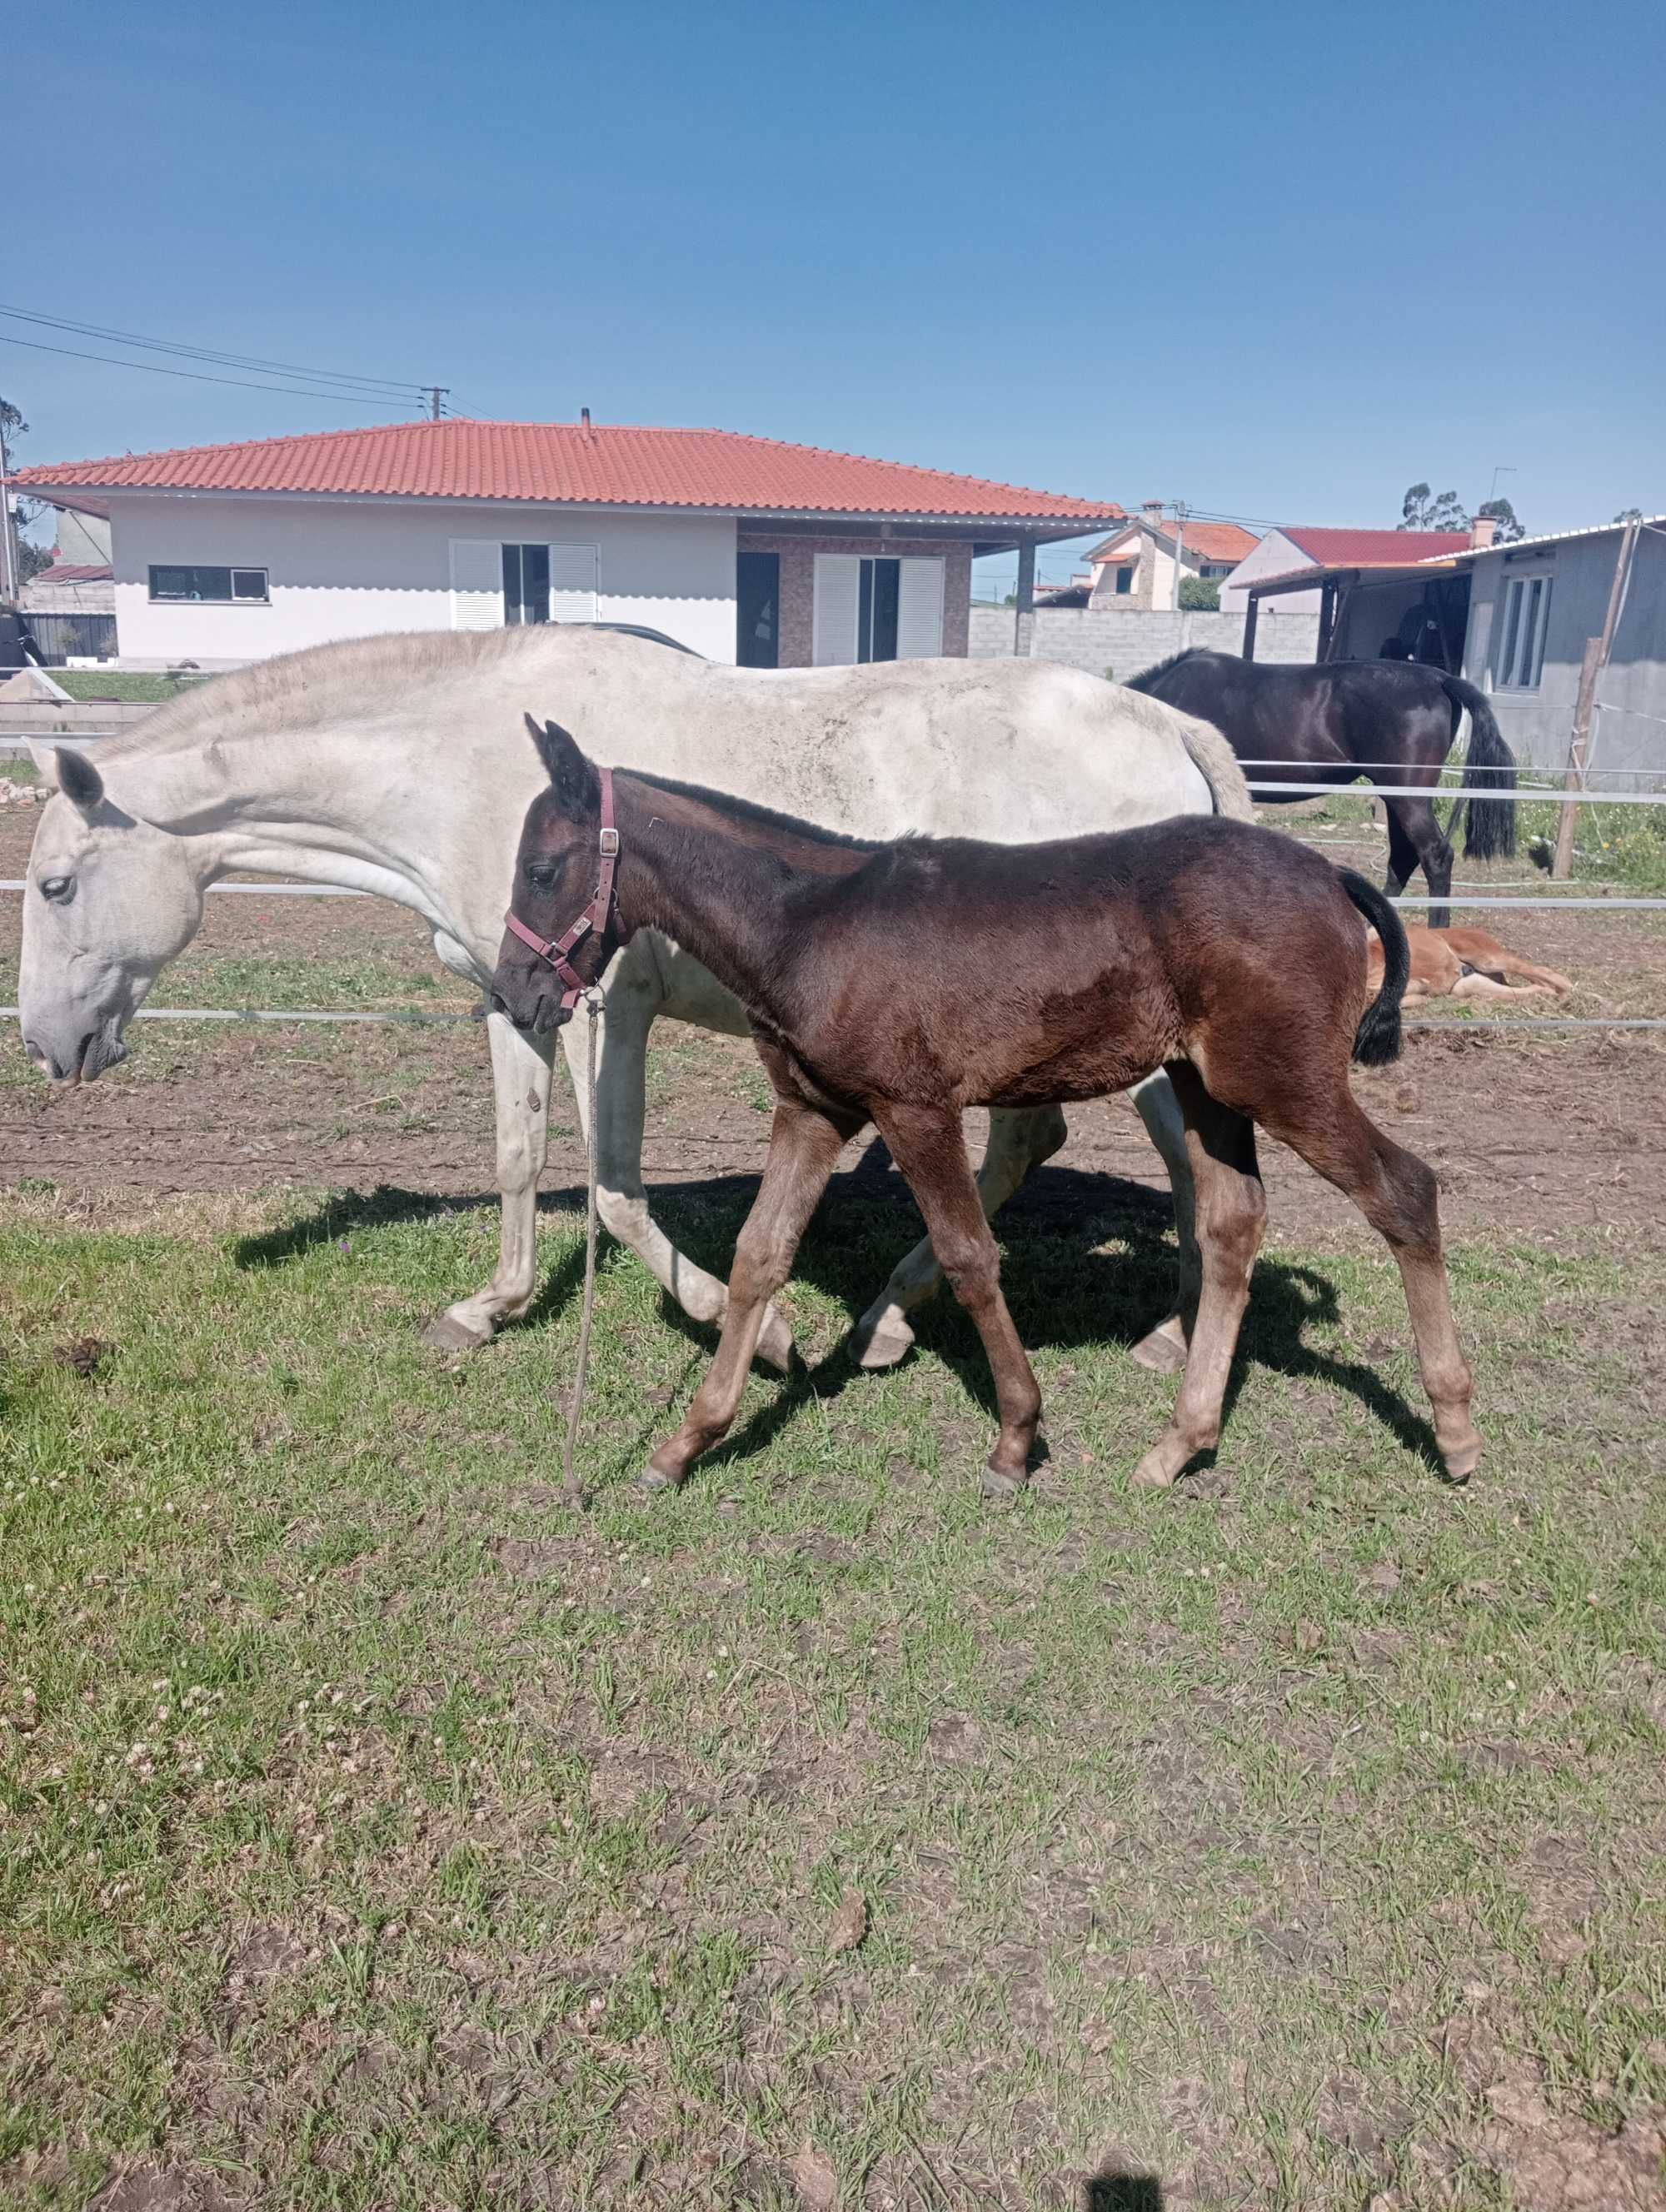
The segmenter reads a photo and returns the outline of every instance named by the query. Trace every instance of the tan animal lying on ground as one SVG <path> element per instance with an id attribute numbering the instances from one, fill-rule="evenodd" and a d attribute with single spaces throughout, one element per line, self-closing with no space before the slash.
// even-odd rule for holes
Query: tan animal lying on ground
<path id="1" fill-rule="evenodd" d="M 1437 930 L 1408 923 L 1406 931 L 1411 961 L 1411 976 L 1404 997 L 1407 1004 L 1441 995 L 1472 997 L 1517 997 L 1566 994 L 1574 988 L 1568 978 L 1514 956 L 1481 929 L 1464 927 Z M 1380 988 L 1384 967 L 1380 943 L 1372 932 L 1368 944 L 1368 974 L 1371 990 Z M 1509 978 L 1522 978 L 1520 987 L 1513 987 Z"/>

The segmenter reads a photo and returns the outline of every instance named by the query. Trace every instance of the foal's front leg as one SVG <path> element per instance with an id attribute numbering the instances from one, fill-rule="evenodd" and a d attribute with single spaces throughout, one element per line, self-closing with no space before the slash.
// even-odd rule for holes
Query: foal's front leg
<path id="1" fill-rule="evenodd" d="M 1132 1478 L 1135 1486 L 1168 1488 L 1192 1457 L 1218 1442 L 1225 1389 L 1265 1221 L 1266 1208 L 1251 1123 L 1211 1097 L 1190 1064 L 1176 1064 L 1170 1071 L 1184 1121 L 1196 1199 L 1196 1226 L 1201 1257 L 1201 1286 L 1190 1352 L 1170 1426 L 1140 1461 Z"/>
<path id="2" fill-rule="evenodd" d="M 952 1109 L 887 1107 L 875 1109 L 875 1121 L 920 1207 L 934 1250 L 958 1298 L 976 1322 L 989 1359 L 1000 1414 L 1000 1432 L 981 1481 L 986 1497 L 1011 1498 L 1025 1482 L 1041 1410 L 1040 1393 L 1000 1288 L 998 1253 L 966 1153 L 961 1116 Z"/>
<path id="3" fill-rule="evenodd" d="M 825 1188 L 843 1144 L 860 1123 L 846 1118 L 835 1119 L 796 1100 L 778 1097 L 761 1188 L 737 1243 L 718 1352 L 678 1431 L 657 1449 L 638 1484 L 646 1492 L 681 1485 L 693 1460 L 721 1439 L 735 1418 L 769 1300 L 786 1281 L 801 1236 Z"/>

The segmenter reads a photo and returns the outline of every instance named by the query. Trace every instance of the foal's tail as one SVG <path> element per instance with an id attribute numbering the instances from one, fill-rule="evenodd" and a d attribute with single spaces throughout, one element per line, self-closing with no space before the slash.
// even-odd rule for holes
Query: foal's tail
<path id="1" fill-rule="evenodd" d="M 1346 869 L 1338 871 L 1344 890 L 1378 936 L 1385 960 L 1382 987 L 1360 1018 L 1353 1048 L 1353 1060 L 1365 1066 L 1380 1066 L 1396 1060 L 1402 1050 L 1401 1003 L 1410 974 L 1410 956 L 1405 930 L 1395 908 L 1382 892 L 1357 873 Z"/>
<path id="2" fill-rule="evenodd" d="M 1439 680 L 1455 709 L 1469 713 L 1471 729 L 1463 781 L 1465 785 L 1512 793 L 1516 787 L 1516 763 L 1484 693 L 1458 677 L 1442 675 Z M 1465 856 L 1482 860 L 1513 856 L 1516 848 L 1516 806 L 1513 799 L 1471 796 L 1458 800 L 1445 830 L 1449 842 L 1456 838 L 1458 818 L 1468 806 Z"/>

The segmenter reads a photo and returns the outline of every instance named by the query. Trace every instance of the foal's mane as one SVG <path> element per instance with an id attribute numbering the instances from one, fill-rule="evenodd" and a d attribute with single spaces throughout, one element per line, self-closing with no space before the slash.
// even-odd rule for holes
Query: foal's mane
<path id="1" fill-rule="evenodd" d="M 898 840 L 870 840 L 832 830 L 725 792 L 633 769 L 626 771 L 634 781 L 696 801 L 744 825 L 787 836 L 798 842 L 857 852 L 872 853 Z"/>

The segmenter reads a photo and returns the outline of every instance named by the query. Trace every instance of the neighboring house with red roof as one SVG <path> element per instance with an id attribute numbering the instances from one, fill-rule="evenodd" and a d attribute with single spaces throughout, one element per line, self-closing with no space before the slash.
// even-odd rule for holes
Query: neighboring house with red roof
<path id="1" fill-rule="evenodd" d="M 1088 552 L 1093 579 L 1087 605 L 1145 611 L 1177 609 L 1182 575 L 1224 580 L 1256 546 L 1255 534 L 1231 523 L 1164 520 L 1162 501 L 1146 501 L 1137 516 Z"/>
<path id="2" fill-rule="evenodd" d="M 1243 612 L 1248 605 L 1248 586 L 1310 568 L 1316 570 L 1389 568 L 1463 551 L 1471 544 L 1468 532 L 1421 532 L 1288 526 L 1269 531 L 1234 567 L 1221 589 L 1221 611 Z M 1321 593 L 1316 580 L 1314 590 L 1280 596 L 1281 611 L 1317 614 L 1321 608 Z"/>
<path id="3" fill-rule="evenodd" d="M 107 519 L 112 535 L 113 594 L 122 659 L 225 667 L 332 639 L 402 629 L 480 629 L 552 620 L 624 622 L 658 629 L 714 659 L 784 667 L 966 653 L 971 562 L 976 556 L 1066 540 L 1123 519 L 1119 506 L 722 431 L 591 425 L 587 411 L 578 424 L 437 421 L 32 467 L 13 478 L 18 489 L 68 511 Z"/>

